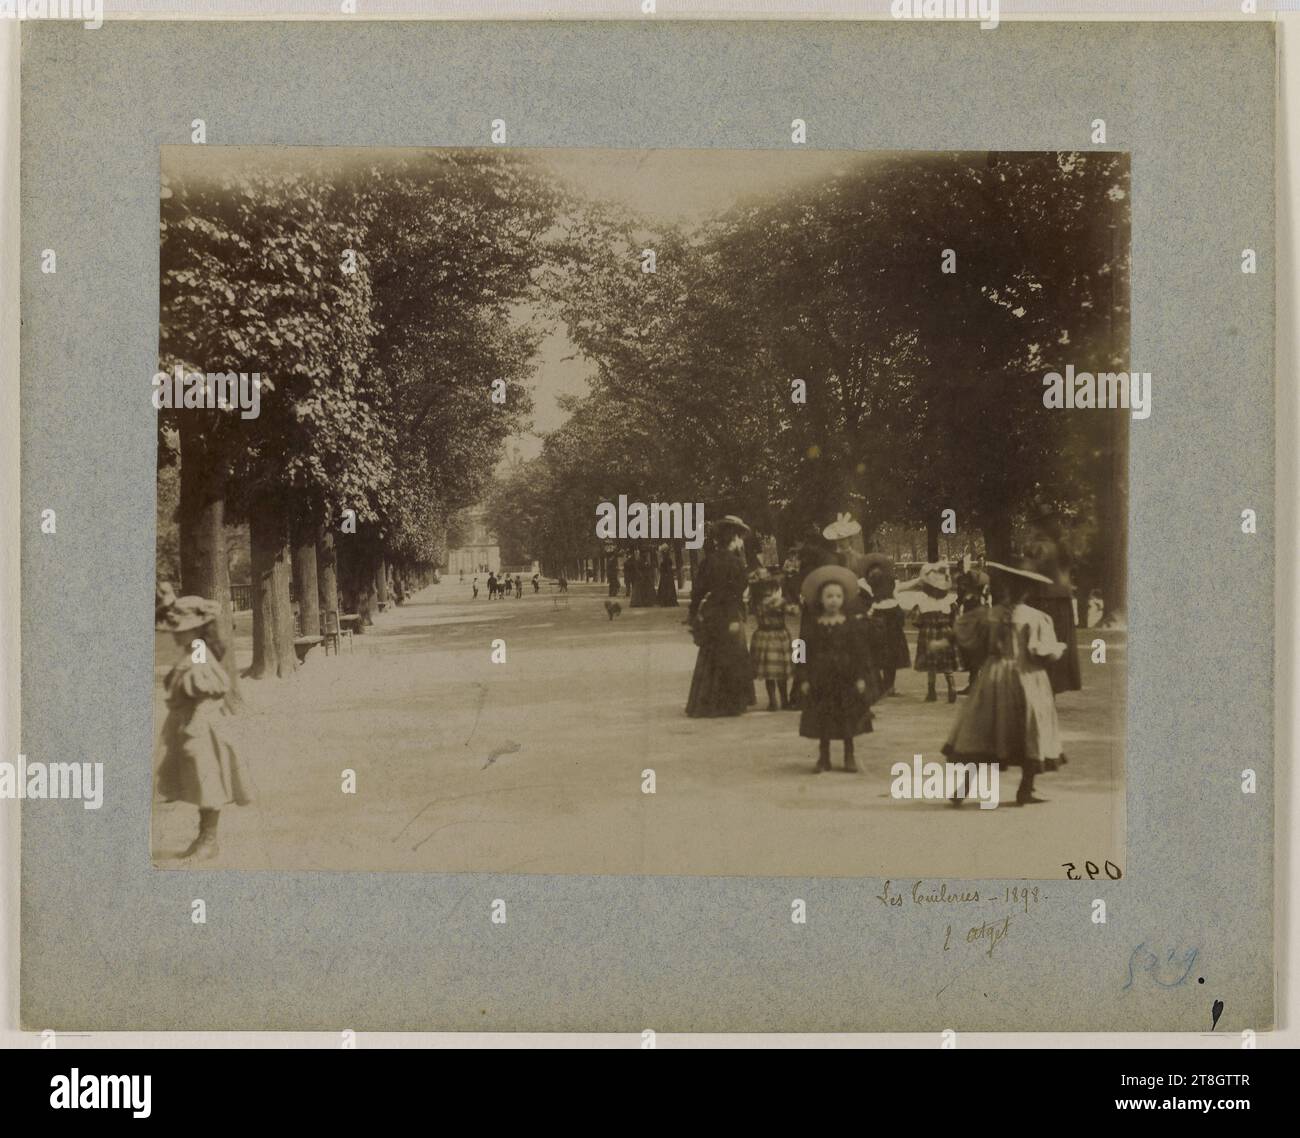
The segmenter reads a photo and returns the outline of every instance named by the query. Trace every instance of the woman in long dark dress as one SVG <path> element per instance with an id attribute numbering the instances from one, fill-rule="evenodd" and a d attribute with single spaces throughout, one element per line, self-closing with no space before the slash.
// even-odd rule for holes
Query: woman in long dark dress
<path id="1" fill-rule="evenodd" d="M 1064 537 L 1059 513 L 1044 507 L 1035 522 L 1031 539 L 1025 550 L 1025 567 L 1049 579 L 1050 583 L 1038 584 L 1026 602 L 1051 618 L 1057 641 L 1066 645 L 1065 653 L 1048 664 L 1047 669 L 1053 693 L 1082 690 L 1082 680 L 1075 635 L 1076 623 L 1071 582 L 1072 552 Z"/>
<path id="2" fill-rule="evenodd" d="M 653 560 L 648 552 L 642 551 L 636 554 L 634 563 L 636 567 L 635 576 L 631 579 L 630 608 L 651 607 L 659 603 L 655 585 L 655 572 Z"/>
<path id="3" fill-rule="evenodd" d="M 661 607 L 674 607 L 678 605 L 674 563 L 670 551 L 665 547 L 662 552 L 659 567 L 659 579 L 657 591 L 657 604 Z"/>
<path id="4" fill-rule="evenodd" d="M 706 568 L 701 572 L 699 596 L 692 596 L 693 628 L 699 649 L 686 706 L 686 715 L 693 717 L 737 716 L 756 702 L 750 661 L 745 636 L 743 597 L 747 584 L 747 575 L 743 557 L 745 524 L 736 519 L 718 525 L 714 549 L 706 560 Z"/>

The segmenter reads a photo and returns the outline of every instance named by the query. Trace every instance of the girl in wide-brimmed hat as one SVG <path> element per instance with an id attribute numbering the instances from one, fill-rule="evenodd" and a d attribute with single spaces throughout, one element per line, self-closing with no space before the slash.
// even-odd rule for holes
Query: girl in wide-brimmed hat
<path id="1" fill-rule="evenodd" d="M 918 636 L 914 670 L 927 673 L 927 703 L 937 700 L 936 678 L 939 671 L 944 674 L 948 692 L 948 702 L 953 704 L 957 699 L 953 676 L 958 666 L 953 640 L 954 617 L 957 600 L 952 591 L 952 583 L 948 565 L 942 562 L 924 564 L 920 574 L 921 597 L 916 607 Z"/>
<path id="2" fill-rule="evenodd" d="M 816 602 L 810 602 L 803 597 L 801 590 L 802 583 L 812 571 L 834 561 L 834 554 L 822 544 L 807 542 L 796 548 L 797 567 L 793 584 L 793 599 L 799 606 L 799 623 L 798 638 L 806 644 L 810 634 L 811 626 L 817 615 Z M 792 708 L 802 707 L 802 689 L 806 664 L 801 660 L 793 665 L 789 703 Z"/>
<path id="3" fill-rule="evenodd" d="M 800 736 L 819 740 L 819 754 L 815 772 L 831 770 L 830 747 L 831 739 L 843 740 L 845 771 L 858 771 L 854 753 L 854 737 L 872 731 L 870 706 L 874 693 L 870 650 L 865 622 L 849 618 L 844 611 L 847 600 L 857 592 L 857 579 L 851 570 L 839 565 L 826 565 L 812 571 L 805 579 L 800 590 L 815 618 L 809 622 L 806 640 L 807 663 L 801 682 L 802 707 L 799 728 Z"/>
<path id="4" fill-rule="evenodd" d="M 170 633 L 183 653 L 164 681 L 168 713 L 161 732 L 162 759 L 156 773 L 156 791 L 164 801 L 183 801 L 199 807 L 199 835 L 180 856 L 195 861 L 211 860 L 218 852 L 217 833 L 220 810 L 229 803 L 244 805 L 252 801 L 248 780 L 237 752 L 228 739 L 222 724 L 231 683 L 223 664 L 227 649 L 216 630 L 220 609 L 217 602 L 193 595 L 170 600 L 160 594 L 155 623 L 156 630 Z"/>
<path id="5" fill-rule="evenodd" d="M 1019 766 L 1023 772 L 1016 796 L 1017 806 L 1041 803 L 1033 793 L 1035 776 L 1064 763 L 1058 719 L 1047 667 L 1067 649 L 1057 638 L 1050 617 L 1024 602 L 1047 578 L 1024 567 L 987 563 L 996 602 L 991 608 L 976 608 L 963 615 L 956 624 L 958 641 L 971 657 L 981 661 L 969 701 L 964 704 L 942 749 L 952 762 L 997 762 L 1000 768 Z"/>

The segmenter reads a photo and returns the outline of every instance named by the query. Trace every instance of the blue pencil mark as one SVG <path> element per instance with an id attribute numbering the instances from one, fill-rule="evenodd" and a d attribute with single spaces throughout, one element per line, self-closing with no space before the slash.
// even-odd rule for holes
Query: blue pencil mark
<path id="1" fill-rule="evenodd" d="M 1149 974 L 1153 983 L 1162 988 L 1175 988 L 1185 983 L 1191 974 L 1199 953 L 1198 948 L 1172 949 L 1164 954 L 1151 950 L 1144 941 L 1133 949 L 1129 959 L 1127 980 L 1121 989 L 1127 991 L 1133 986 L 1137 973 L 1142 972 Z"/>

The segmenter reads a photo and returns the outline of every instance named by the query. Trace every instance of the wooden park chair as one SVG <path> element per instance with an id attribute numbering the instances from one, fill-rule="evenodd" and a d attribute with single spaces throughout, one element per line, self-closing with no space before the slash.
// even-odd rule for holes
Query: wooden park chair
<path id="1" fill-rule="evenodd" d="M 342 636 L 346 636 L 349 644 L 349 652 L 353 651 L 353 632 L 351 628 L 342 627 L 338 610 L 330 610 L 322 615 L 322 632 L 325 645 L 325 654 L 329 655 L 329 647 L 332 641 L 335 651 L 335 656 L 339 654 Z"/>

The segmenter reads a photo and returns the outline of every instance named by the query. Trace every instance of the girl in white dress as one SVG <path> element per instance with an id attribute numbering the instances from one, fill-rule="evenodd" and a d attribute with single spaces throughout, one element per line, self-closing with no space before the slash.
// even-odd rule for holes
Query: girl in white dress
<path id="1" fill-rule="evenodd" d="M 1016 806 L 1045 802 L 1033 793 L 1035 775 L 1064 764 L 1057 714 L 1047 664 L 1061 657 L 1067 646 L 1057 640 L 1051 618 L 1023 601 L 1045 577 L 1030 571 L 990 562 L 988 566 L 996 603 L 990 608 L 977 608 L 959 618 L 956 627 L 956 639 L 968 659 L 981 662 L 969 702 L 962 707 L 942 751 L 952 762 L 997 762 L 1002 769 L 1018 765 L 1023 772 L 1016 796 Z"/>

